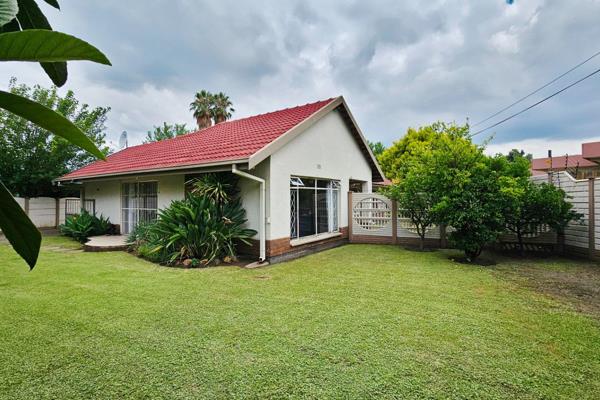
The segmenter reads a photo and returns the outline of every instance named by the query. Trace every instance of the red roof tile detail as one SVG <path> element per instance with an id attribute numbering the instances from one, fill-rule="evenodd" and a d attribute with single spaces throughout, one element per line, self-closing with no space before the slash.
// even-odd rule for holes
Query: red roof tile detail
<path id="1" fill-rule="evenodd" d="M 103 175 L 119 174 L 177 167 L 193 166 L 223 161 L 246 159 L 333 101 L 332 97 L 326 100 L 241 119 L 224 122 L 205 129 L 171 139 L 130 147 L 108 156 L 106 161 L 96 161 L 78 170 L 72 172 L 60 178 L 62 180 L 85 178 Z"/>
<path id="2" fill-rule="evenodd" d="M 578 166 L 581 167 L 591 167 L 598 166 L 598 164 L 592 161 L 586 159 L 581 155 L 569 155 L 567 160 L 565 156 L 552 157 L 552 168 L 556 170 L 564 169 L 566 167 L 570 168 Z M 544 171 L 550 169 L 550 161 L 548 157 L 544 158 L 538 158 L 532 160 L 532 170 L 540 170 Z M 568 165 L 564 164 L 568 163 Z"/>

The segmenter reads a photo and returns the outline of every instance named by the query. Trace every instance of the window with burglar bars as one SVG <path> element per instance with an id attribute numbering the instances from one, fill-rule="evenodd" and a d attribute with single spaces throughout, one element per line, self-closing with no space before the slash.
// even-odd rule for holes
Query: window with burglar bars
<path id="1" fill-rule="evenodd" d="M 65 219 L 71 216 L 80 214 L 82 208 L 84 208 L 89 214 L 95 215 L 95 199 L 85 199 L 83 207 L 81 207 L 81 200 L 76 198 L 65 198 Z"/>
<path id="2" fill-rule="evenodd" d="M 121 231 L 126 234 L 130 233 L 134 229 L 137 224 L 156 220 L 158 212 L 157 196 L 158 182 L 132 182 L 122 184 L 121 198 L 122 200 L 122 224 Z"/>
<path id="3" fill-rule="evenodd" d="M 330 180 L 300 177 L 293 177 L 290 180 L 290 238 L 294 239 L 339 231 L 339 222 L 340 182 L 336 180 Z"/>

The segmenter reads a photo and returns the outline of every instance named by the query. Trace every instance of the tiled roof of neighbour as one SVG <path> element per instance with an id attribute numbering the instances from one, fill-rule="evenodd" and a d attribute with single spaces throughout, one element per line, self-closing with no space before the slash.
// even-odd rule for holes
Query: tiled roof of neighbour
<path id="1" fill-rule="evenodd" d="M 585 158 L 581 155 L 568 155 L 568 161 L 566 156 L 552 157 L 552 168 L 557 170 L 562 169 L 566 167 L 573 168 L 577 166 L 582 167 L 591 167 L 598 166 L 598 164 Z M 550 169 L 550 163 L 549 158 L 538 158 L 532 160 L 532 170 L 540 170 L 544 171 Z"/>
<path id="2" fill-rule="evenodd" d="M 166 140 L 130 147 L 108 156 L 106 161 L 99 160 L 59 178 L 59 180 L 67 180 L 115 174 L 122 174 L 199 165 L 246 159 L 336 99 L 332 98 L 325 100 L 241 119 L 224 122 L 205 129 Z"/>

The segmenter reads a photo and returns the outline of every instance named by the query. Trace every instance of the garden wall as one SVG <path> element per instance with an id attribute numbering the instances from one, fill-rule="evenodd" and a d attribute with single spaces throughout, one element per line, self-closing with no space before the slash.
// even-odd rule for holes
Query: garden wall
<path id="1" fill-rule="evenodd" d="M 69 209 L 80 210 L 80 202 L 79 198 L 63 198 L 57 199 L 48 197 L 26 198 L 16 197 L 15 199 L 37 228 L 55 228 L 64 223 L 67 210 L 67 203 L 69 203 Z"/>
<path id="2" fill-rule="evenodd" d="M 567 193 L 575 211 L 582 213 L 583 220 L 570 223 L 563 235 L 559 235 L 546 226 L 540 228 L 538 232 L 528 235 L 524 239 L 526 249 L 539 251 L 558 252 L 600 259 L 600 183 L 593 179 L 574 180 L 566 171 L 549 175 L 535 176 L 531 179 L 538 183 L 549 182 L 560 187 Z M 348 193 L 349 243 L 371 243 L 419 245 L 419 237 L 408 218 L 402 218 L 395 202 L 380 194 Z M 443 248 L 447 246 L 446 233 L 451 227 L 431 227 L 426 236 L 426 246 Z M 500 237 L 497 247 L 506 250 L 517 249 L 517 240 L 514 235 L 505 234 Z"/>
<path id="3" fill-rule="evenodd" d="M 409 219 L 401 217 L 396 202 L 380 194 L 370 193 L 356 193 L 348 192 L 348 206 L 349 234 L 349 243 L 370 243 L 393 244 L 419 245 L 420 239 Z M 426 247 L 446 247 L 444 227 L 433 226 L 426 234 Z"/>
<path id="4" fill-rule="evenodd" d="M 600 183 L 597 178 L 581 179 L 576 179 L 566 172 L 562 171 L 546 175 L 542 175 L 531 177 L 536 183 L 546 182 L 551 183 L 563 189 L 569 197 L 569 201 L 573 204 L 573 209 L 584 216 L 581 221 L 570 223 L 565 230 L 564 238 L 557 239 L 564 241 L 565 253 L 587 256 L 593 258 L 600 258 Z"/>

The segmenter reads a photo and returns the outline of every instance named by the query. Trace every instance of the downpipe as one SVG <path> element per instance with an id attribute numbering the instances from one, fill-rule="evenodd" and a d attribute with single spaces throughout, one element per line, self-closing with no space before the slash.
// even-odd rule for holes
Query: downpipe
<path id="1" fill-rule="evenodd" d="M 236 164 L 232 164 L 232 168 L 231 172 L 236 175 L 258 182 L 260 186 L 259 201 L 259 250 L 260 248 L 259 262 L 264 262 L 266 259 L 266 217 L 265 219 L 266 211 L 266 204 L 265 199 L 266 193 L 265 184 L 265 180 L 261 178 L 240 170 L 238 169 Z"/>

